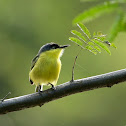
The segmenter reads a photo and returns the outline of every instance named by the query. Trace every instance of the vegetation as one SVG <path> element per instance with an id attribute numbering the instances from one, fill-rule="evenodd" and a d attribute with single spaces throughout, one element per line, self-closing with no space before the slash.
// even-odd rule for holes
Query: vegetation
<path id="1" fill-rule="evenodd" d="M 84 34 L 83 36 L 79 31 L 73 30 L 70 32 L 79 38 L 70 37 L 69 40 L 72 40 L 70 41 L 74 42 L 80 46 L 84 49 L 85 49 L 95 54 L 100 53 L 101 53 L 101 49 L 99 48 L 102 48 L 107 52 L 110 54 L 111 54 L 110 50 L 108 48 L 105 44 L 109 45 L 109 46 L 117 48 L 113 42 L 116 37 L 117 36 L 119 32 L 126 31 L 126 14 L 124 12 L 122 6 L 121 8 L 121 3 L 125 3 L 126 1 L 121 1 L 118 0 L 114 1 L 108 1 L 91 8 L 83 12 L 76 17 L 75 18 L 73 21 L 73 24 L 77 24 L 77 25 L 81 30 Z M 95 20 L 96 18 L 101 16 L 106 13 L 110 14 L 111 13 L 114 11 L 116 13 L 116 17 L 110 30 L 109 36 L 108 37 L 100 32 L 94 32 L 93 36 L 91 36 L 90 32 L 86 27 L 86 26 L 81 23 L 83 23 Z"/>

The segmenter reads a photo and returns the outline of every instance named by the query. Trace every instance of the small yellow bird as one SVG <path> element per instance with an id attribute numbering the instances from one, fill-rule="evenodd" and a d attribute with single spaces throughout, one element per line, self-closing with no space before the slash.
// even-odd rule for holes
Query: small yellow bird
<path id="1" fill-rule="evenodd" d="M 44 45 L 40 48 L 40 49 L 38 53 L 35 57 L 36 58 L 33 58 L 31 66 L 31 69 L 29 73 L 29 80 L 31 84 L 35 84 L 36 86 L 35 92 L 39 92 L 43 90 L 43 85 L 51 85 L 53 90 L 58 80 L 61 68 L 61 64 L 60 57 L 62 56 L 64 49 L 65 48 L 69 46 L 70 45 L 66 45 L 60 46 L 58 44 L 54 43 L 48 43 Z"/>

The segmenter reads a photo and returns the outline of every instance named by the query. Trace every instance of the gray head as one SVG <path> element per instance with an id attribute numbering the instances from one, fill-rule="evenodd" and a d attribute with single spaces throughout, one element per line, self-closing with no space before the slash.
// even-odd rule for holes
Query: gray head
<path id="1" fill-rule="evenodd" d="M 43 52 L 55 49 L 61 48 L 65 48 L 69 46 L 70 45 L 66 45 L 60 46 L 58 44 L 54 43 L 48 43 L 44 45 L 40 48 L 40 49 L 38 53 L 39 56 L 42 52 Z"/>

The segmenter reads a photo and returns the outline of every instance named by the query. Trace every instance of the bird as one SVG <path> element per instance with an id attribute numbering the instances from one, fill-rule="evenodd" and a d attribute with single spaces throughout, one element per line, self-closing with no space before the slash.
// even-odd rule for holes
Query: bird
<path id="1" fill-rule="evenodd" d="M 29 73 L 29 80 L 32 85 L 36 85 L 35 92 L 42 92 L 43 90 L 43 85 L 51 85 L 51 88 L 54 89 L 55 89 L 55 87 L 57 83 L 61 69 L 61 64 L 62 66 L 60 58 L 61 57 L 63 53 L 65 48 L 71 45 L 65 45 L 61 46 L 55 43 L 51 42 L 52 43 L 48 43 L 42 46 L 38 52 L 38 54 L 32 59 L 30 72 Z"/>

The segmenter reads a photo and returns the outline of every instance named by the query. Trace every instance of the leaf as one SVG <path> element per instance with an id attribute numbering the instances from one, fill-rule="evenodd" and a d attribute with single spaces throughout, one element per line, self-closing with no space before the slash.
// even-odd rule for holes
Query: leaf
<path id="1" fill-rule="evenodd" d="M 92 42 L 88 42 L 88 44 L 93 46 L 96 45 Z"/>
<path id="2" fill-rule="evenodd" d="M 88 38 L 91 38 L 90 32 L 89 31 L 84 24 L 80 23 L 77 24 L 77 25 Z"/>
<path id="3" fill-rule="evenodd" d="M 112 40 L 113 42 L 119 32 L 121 31 L 122 25 L 124 14 L 121 12 L 120 11 L 116 18 L 114 23 L 111 29 L 109 39 L 108 37 L 108 41 L 112 42 Z"/>
<path id="4" fill-rule="evenodd" d="M 117 48 L 114 43 L 110 43 L 112 44 L 109 46 L 116 48 Z"/>
<path id="5" fill-rule="evenodd" d="M 91 50 L 92 53 L 96 55 L 97 55 L 97 52 L 95 50 Z"/>
<path id="6" fill-rule="evenodd" d="M 97 50 L 100 54 L 101 53 L 101 49 L 97 46 L 96 47 L 95 43 L 91 42 L 88 42 L 88 45 L 92 46 L 95 50 L 96 48 L 96 52 Z"/>
<path id="7" fill-rule="evenodd" d="M 95 49 L 100 53 L 101 53 L 101 50 L 98 46 L 94 46 Z"/>
<path id="8" fill-rule="evenodd" d="M 87 44 L 86 49 L 91 50 L 92 50 L 94 49 L 90 46 L 88 45 Z"/>
<path id="9" fill-rule="evenodd" d="M 98 45 L 111 55 L 111 53 L 107 46 L 106 46 L 101 42 L 97 41 L 99 40 L 92 39 L 92 41 Z"/>
<path id="10" fill-rule="evenodd" d="M 95 38 L 98 39 L 101 41 L 104 41 L 106 37 L 104 36 L 99 36 Z"/>
<path id="11" fill-rule="evenodd" d="M 87 45 L 85 48 L 89 51 L 96 55 L 97 53 L 91 46 Z"/>
<path id="12" fill-rule="evenodd" d="M 73 37 L 69 37 L 69 40 L 76 43 L 77 44 L 81 46 L 83 45 L 83 42 L 78 39 Z"/>
<path id="13" fill-rule="evenodd" d="M 96 31 L 93 35 L 93 36 L 95 39 L 99 39 L 100 41 L 104 41 L 106 37 L 107 36 L 101 33 L 103 32 L 97 32 L 96 34 Z"/>
<path id="14" fill-rule="evenodd" d="M 99 16 L 104 14 L 105 13 L 110 12 L 118 8 L 118 6 L 117 2 L 109 1 L 108 2 L 104 2 L 104 4 L 101 4 L 91 8 L 90 9 L 83 12 L 76 17 L 75 18 L 73 21 L 73 25 L 74 24 L 81 22 L 87 22 L 96 18 L 99 17 Z"/>
<path id="15" fill-rule="evenodd" d="M 85 42 L 86 42 L 86 38 L 79 32 L 75 30 L 72 30 L 71 33 L 75 35 L 79 38 L 81 39 Z"/>

